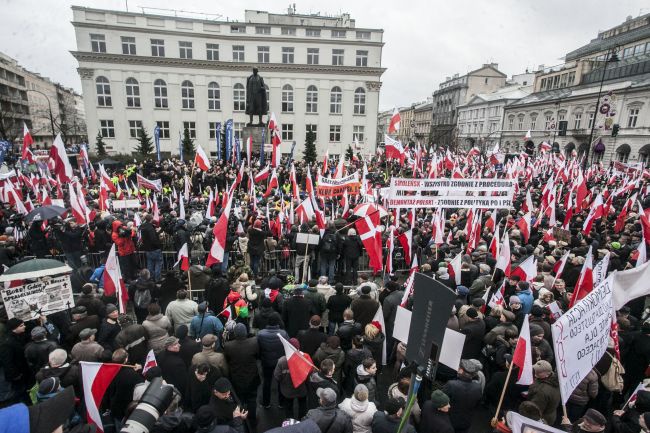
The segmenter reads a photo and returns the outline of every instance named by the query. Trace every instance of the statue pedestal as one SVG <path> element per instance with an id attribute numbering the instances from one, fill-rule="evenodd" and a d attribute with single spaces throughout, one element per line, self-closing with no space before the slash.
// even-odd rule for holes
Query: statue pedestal
<path id="1" fill-rule="evenodd" d="M 270 135 L 268 129 L 264 135 L 264 130 L 267 126 L 260 126 L 255 125 L 251 126 L 244 126 L 242 130 L 242 147 L 244 147 L 247 140 L 249 136 L 252 136 L 253 142 L 253 153 L 259 153 L 261 143 L 264 137 L 265 145 L 265 151 L 270 151 L 270 144 L 267 150 L 267 146 L 270 142 Z"/>

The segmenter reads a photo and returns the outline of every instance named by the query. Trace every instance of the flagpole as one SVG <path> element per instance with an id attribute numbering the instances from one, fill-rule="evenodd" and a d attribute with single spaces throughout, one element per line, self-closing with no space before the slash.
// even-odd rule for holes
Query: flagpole
<path id="1" fill-rule="evenodd" d="M 190 263 L 187 271 L 188 277 L 188 284 L 190 299 L 193 300 L 192 295 L 191 275 L 191 263 Z"/>
<path id="2" fill-rule="evenodd" d="M 508 387 L 511 374 L 514 363 L 511 359 L 510 364 L 506 378 L 496 410 L 495 414 L 491 421 L 491 425 L 494 429 L 498 422 L 498 415 L 500 411 L 507 388 Z M 566 415 L 566 408 L 565 413 Z"/>

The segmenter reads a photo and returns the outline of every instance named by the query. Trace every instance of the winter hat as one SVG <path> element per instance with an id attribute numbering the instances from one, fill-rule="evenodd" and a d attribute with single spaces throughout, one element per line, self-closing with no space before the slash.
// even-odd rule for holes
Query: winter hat
<path id="1" fill-rule="evenodd" d="M 171 337 L 167 337 L 164 341 L 164 348 L 166 349 L 171 346 L 179 342 L 179 339 L 175 337 L 169 336 Z"/>
<path id="2" fill-rule="evenodd" d="M 215 414 L 211 406 L 207 405 L 202 405 L 196 412 L 194 416 L 193 420 L 197 427 L 204 428 L 210 426 L 213 422 L 215 418 Z"/>
<path id="3" fill-rule="evenodd" d="M 337 394 L 333 389 L 329 388 L 318 388 L 316 392 L 317 396 L 322 400 L 325 406 L 330 406 L 336 404 Z"/>
<path id="4" fill-rule="evenodd" d="M 476 309 L 471 307 L 467 310 L 466 315 L 470 318 L 474 318 L 472 319 L 478 318 L 478 313 Z"/>
<path id="5" fill-rule="evenodd" d="M 437 409 L 441 408 L 449 404 L 450 400 L 448 396 L 441 390 L 435 390 L 431 395 L 431 402 L 433 406 Z"/>
<path id="6" fill-rule="evenodd" d="M 478 365 L 470 360 L 468 359 L 462 359 L 460 362 L 460 367 L 467 373 L 471 375 L 472 375 L 476 374 L 479 370 Z"/>
<path id="7" fill-rule="evenodd" d="M 591 408 L 588 409 L 583 417 L 583 421 L 587 421 L 589 424 L 601 426 L 606 426 L 607 422 L 606 418 L 598 410 Z M 644 418 L 645 421 L 645 415 Z"/>
<path id="8" fill-rule="evenodd" d="M 12 331 L 16 329 L 25 322 L 15 317 L 8 320 L 6 326 L 9 331 Z"/>
<path id="9" fill-rule="evenodd" d="M 515 304 L 521 304 L 521 301 L 519 297 L 515 295 L 511 295 L 509 299 L 509 303 L 510 305 Z"/>
<path id="10" fill-rule="evenodd" d="M 235 326 L 234 331 L 234 335 L 235 339 L 239 339 L 238 340 L 247 338 L 248 333 L 246 327 L 243 323 L 237 323 Z"/>
<path id="11" fill-rule="evenodd" d="M 213 389 L 218 392 L 220 393 L 224 393 L 228 392 L 232 390 L 232 385 L 229 379 L 228 379 L 224 377 L 220 377 L 215 383 Z"/>
<path id="12" fill-rule="evenodd" d="M 40 384 L 38 390 L 38 394 L 45 395 L 50 394 L 58 390 L 60 386 L 60 381 L 58 377 L 52 376 L 54 377 L 49 377 L 43 380 Z"/>
<path id="13" fill-rule="evenodd" d="M 113 312 L 118 310 L 116 306 L 117 305 L 112 304 L 108 303 L 110 304 L 106 304 L 106 315 L 107 315 Z"/>
<path id="14" fill-rule="evenodd" d="M 31 334 L 31 339 L 38 340 L 43 338 L 47 336 L 47 332 L 45 328 L 41 326 L 37 326 L 32 329 Z"/>
<path id="15" fill-rule="evenodd" d="M 531 310 L 531 315 L 535 317 L 542 317 L 544 313 L 543 308 L 538 305 L 533 305 L 532 309 Z"/>
<path id="16" fill-rule="evenodd" d="M 295 348 L 299 350 L 300 350 L 300 343 L 298 339 L 296 338 L 290 338 L 289 341 L 290 344 Z"/>
<path id="17" fill-rule="evenodd" d="M 542 360 L 536 362 L 533 366 L 534 373 L 552 373 L 552 367 L 551 365 L 548 361 Z"/>
<path id="18" fill-rule="evenodd" d="M 531 337 L 533 337 L 539 335 L 544 335 L 544 331 L 542 327 L 536 324 L 532 323 L 531 325 L 530 323 L 530 333 Z"/>
<path id="19" fill-rule="evenodd" d="M 202 337 L 201 342 L 202 346 L 206 347 L 207 348 L 211 347 L 217 340 L 217 337 L 213 334 L 207 334 Z"/>

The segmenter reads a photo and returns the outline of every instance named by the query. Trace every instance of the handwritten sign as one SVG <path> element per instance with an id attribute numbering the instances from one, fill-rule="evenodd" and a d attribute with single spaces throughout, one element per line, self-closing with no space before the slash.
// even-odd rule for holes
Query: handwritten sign
<path id="1" fill-rule="evenodd" d="M 9 318 L 15 317 L 25 321 L 34 319 L 38 317 L 42 314 L 47 315 L 62 311 L 74 306 L 74 300 L 70 281 L 70 277 L 68 275 L 54 278 L 44 278 L 39 281 L 15 287 L 7 288 L 0 290 L 0 295 L 2 298 Z"/>

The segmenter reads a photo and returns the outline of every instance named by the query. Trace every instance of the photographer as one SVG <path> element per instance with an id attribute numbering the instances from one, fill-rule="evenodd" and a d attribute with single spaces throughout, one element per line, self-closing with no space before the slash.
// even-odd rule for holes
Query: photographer
<path id="1" fill-rule="evenodd" d="M 73 218 L 71 218 L 66 220 L 65 224 L 61 225 L 57 224 L 53 226 L 54 233 L 61 246 L 67 262 L 74 269 L 81 267 L 81 258 L 83 246 L 84 234 L 84 230 L 85 226 L 79 226 Z"/>
<path id="2" fill-rule="evenodd" d="M 133 239 L 136 235 L 135 230 L 126 226 L 121 221 L 117 220 L 112 223 L 112 235 L 111 237 L 116 246 L 119 259 L 120 266 L 125 280 L 131 280 L 135 279 L 138 266 L 137 265 L 135 254 L 135 246 Z"/>
<path id="3" fill-rule="evenodd" d="M 33 219 L 30 227 L 28 231 L 28 245 L 31 253 L 38 258 L 42 258 L 49 254 L 48 243 L 45 230 L 43 229 L 42 218 L 37 214 Z"/>

